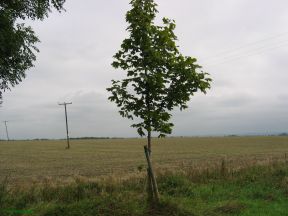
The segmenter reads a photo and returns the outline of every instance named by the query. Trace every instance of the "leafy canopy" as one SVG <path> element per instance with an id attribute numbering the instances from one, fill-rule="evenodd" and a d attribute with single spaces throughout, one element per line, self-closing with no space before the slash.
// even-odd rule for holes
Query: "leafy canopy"
<path id="1" fill-rule="evenodd" d="M 23 23 L 17 23 L 21 20 L 29 19 L 33 20 L 38 19 L 43 20 L 54 7 L 59 11 L 63 10 L 63 5 L 66 0 L 1 0 L 0 3 L 0 100 L 1 100 L 3 91 L 18 84 L 25 77 L 25 73 L 29 68 L 33 67 L 33 63 L 36 59 L 34 52 L 39 52 L 35 45 L 39 40 L 30 26 L 26 27 Z"/>
<path id="2" fill-rule="evenodd" d="M 177 38 L 173 31 L 176 25 L 174 21 L 163 17 L 163 26 L 158 26 L 154 22 L 157 13 L 156 4 L 153 0 L 131 0 L 132 9 L 126 13 L 126 20 L 129 24 L 127 30 L 130 36 L 122 42 L 121 48 L 114 56 L 114 60 L 112 66 L 117 69 L 124 69 L 127 73 L 127 78 L 120 80 L 112 80 L 112 87 L 106 89 L 111 93 L 109 100 L 115 102 L 120 109 L 120 115 L 127 118 L 131 119 L 135 118 L 141 122 L 136 123 L 131 126 L 136 128 L 140 136 L 145 136 L 145 131 L 150 132 L 152 131 L 159 132 L 159 136 L 164 136 L 171 133 L 173 125 L 170 121 L 171 116 L 170 111 L 179 106 L 180 110 L 187 108 L 187 103 L 196 91 L 200 91 L 204 93 L 209 89 L 211 80 L 208 76 L 208 74 L 201 71 L 201 66 L 198 65 L 195 58 L 183 56 L 179 51 L 175 42 Z"/>

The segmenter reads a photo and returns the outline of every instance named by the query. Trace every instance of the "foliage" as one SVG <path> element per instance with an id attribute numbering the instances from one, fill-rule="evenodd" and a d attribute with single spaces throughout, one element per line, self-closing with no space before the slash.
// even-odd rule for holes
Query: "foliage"
<path id="1" fill-rule="evenodd" d="M 173 124 L 169 121 L 171 117 L 170 111 L 175 107 L 180 107 L 181 110 L 187 108 L 187 103 L 196 91 L 200 91 L 205 93 L 210 86 L 211 79 L 207 77 L 208 74 L 200 70 L 202 68 L 196 62 L 195 58 L 183 56 L 179 51 L 175 42 L 177 38 L 173 31 L 176 25 L 174 21 L 163 17 L 163 26 L 154 25 L 154 21 L 157 12 L 156 5 L 153 0 L 131 0 L 132 9 L 126 13 L 126 20 L 129 24 L 127 29 L 131 37 L 124 40 L 119 51 L 114 56 L 113 67 L 122 69 L 127 72 L 127 78 L 120 81 L 112 80 L 112 87 L 106 89 L 111 93 L 109 100 L 115 102 L 120 109 L 121 116 L 131 119 L 135 118 L 142 119 L 140 123 L 133 124 L 132 127 L 136 127 L 140 136 L 145 136 L 145 131 L 149 132 L 154 131 L 159 132 L 160 136 L 164 136 L 171 133 Z"/>
<path id="2" fill-rule="evenodd" d="M 63 5 L 65 0 L 14 0 L 2 0 L 0 3 L 0 99 L 1 101 L 3 91 L 15 86 L 25 78 L 25 73 L 29 68 L 33 67 L 33 62 L 37 59 L 34 53 L 40 51 L 34 46 L 39 40 L 30 26 L 27 26 L 23 23 L 19 23 L 19 20 L 29 19 L 34 20 L 38 19 L 43 20 L 54 7 L 59 11 L 63 10 Z"/>

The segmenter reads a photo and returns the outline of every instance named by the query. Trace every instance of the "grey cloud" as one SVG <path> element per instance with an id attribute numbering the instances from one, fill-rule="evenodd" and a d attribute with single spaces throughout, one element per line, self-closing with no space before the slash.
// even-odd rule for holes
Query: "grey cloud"
<path id="1" fill-rule="evenodd" d="M 256 102 L 257 98 L 255 98 L 248 94 L 242 94 L 240 95 L 234 95 L 226 96 L 222 98 L 220 97 L 215 100 L 214 101 L 215 106 L 224 108 L 228 109 L 227 108 L 247 107 L 245 106 L 250 105 L 254 102 Z"/>
<path id="2" fill-rule="evenodd" d="M 288 1 L 284 0 L 268 1 L 229 0 L 217 1 L 206 0 L 200 1 L 182 0 L 178 2 L 171 0 L 156 0 L 159 6 L 160 16 L 175 19 L 179 46 L 184 55 L 190 55 L 197 58 L 205 71 L 211 74 L 213 81 L 211 90 L 205 95 L 197 93 L 189 103 L 189 109 L 182 112 L 175 109 L 172 120 L 175 124 L 173 135 L 195 135 L 259 133 L 282 132 L 287 130 L 288 121 L 287 117 L 288 65 L 287 58 L 288 48 L 284 42 L 288 41 L 287 14 Z M 72 137 L 83 136 L 138 136 L 131 126 L 132 122 L 119 116 L 117 107 L 107 100 L 108 95 L 105 89 L 111 85 L 111 79 L 119 79 L 125 76 L 125 72 L 111 68 L 112 57 L 119 48 L 122 41 L 127 35 L 124 15 L 129 7 L 129 1 L 117 1 L 113 0 L 101 1 L 88 1 L 84 4 L 76 0 L 66 2 L 67 13 L 54 13 L 42 22 L 29 22 L 41 39 L 40 50 L 35 67 L 27 72 L 27 78 L 19 85 L 4 94 L 4 103 L 0 109 L 0 120 L 10 120 L 11 136 L 15 138 L 33 138 L 37 137 L 60 138 L 65 137 L 64 109 L 56 103 L 70 100 L 74 103 L 68 107 L 69 124 Z M 0 138 L 6 136 L 1 125 Z M 281 45 L 274 49 L 269 49 L 277 44 Z M 281 37 L 276 36 L 282 33 Z"/>

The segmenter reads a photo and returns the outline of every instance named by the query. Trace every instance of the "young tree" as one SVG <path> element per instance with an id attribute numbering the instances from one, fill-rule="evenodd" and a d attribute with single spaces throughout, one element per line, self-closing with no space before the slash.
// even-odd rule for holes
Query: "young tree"
<path id="1" fill-rule="evenodd" d="M 175 42 L 177 38 L 173 31 L 175 28 L 175 21 L 163 17 L 163 26 L 155 25 L 154 20 L 157 14 L 156 3 L 152 0 L 131 0 L 132 9 L 126 13 L 126 20 L 129 24 L 127 29 L 131 36 L 124 40 L 119 51 L 114 56 L 115 61 L 111 64 L 115 68 L 121 68 L 127 72 L 127 78 L 120 81 L 112 80 L 112 87 L 106 89 L 111 93 L 109 100 L 115 102 L 120 109 L 120 115 L 127 118 L 132 119 L 136 118 L 138 122 L 130 126 L 137 128 L 137 131 L 140 136 L 147 136 L 148 145 L 148 149 L 151 154 L 151 131 L 158 132 L 160 138 L 172 132 L 173 123 L 169 122 L 171 115 L 170 111 L 175 107 L 179 107 L 181 110 L 187 108 L 187 103 L 196 91 L 200 91 L 204 93 L 209 89 L 211 80 L 208 76 L 208 74 L 201 71 L 201 67 L 196 63 L 196 59 L 192 57 L 186 57 L 181 54 L 178 49 Z"/>
<path id="2" fill-rule="evenodd" d="M 187 108 L 187 103 L 196 91 L 200 91 L 205 93 L 210 87 L 211 80 L 208 76 L 208 74 L 201 71 L 201 66 L 198 65 L 195 58 L 183 56 L 179 51 L 175 42 L 177 38 L 173 31 L 175 28 L 175 22 L 163 17 L 163 26 L 154 25 L 154 20 L 157 14 L 156 3 L 152 0 L 131 0 L 132 9 L 126 13 L 126 20 L 129 24 L 127 29 L 131 36 L 124 40 L 119 51 L 114 56 L 115 61 L 111 64 L 115 68 L 121 68 L 127 72 L 127 78 L 118 81 L 112 80 L 112 87 L 106 89 L 112 94 L 109 99 L 117 104 L 120 108 L 119 112 L 121 116 L 131 119 L 136 118 L 138 122 L 130 126 L 137 128 L 139 136 L 147 136 L 148 147 L 144 146 L 148 167 L 147 171 L 148 177 L 148 196 L 149 200 L 159 202 L 159 196 L 157 184 L 154 176 L 150 159 L 151 153 L 151 131 L 158 132 L 160 138 L 171 133 L 173 125 L 170 121 L 172 109 L 179 106 L 180 110 Z"/>
<path id="3" fill-rule="evenodd" d="M 54 8 L 60 12 L 63 8 L 64 0 L 1 0 L 0 3 L 0 103 L 1 101 L 3 91 L 15 86 L 25 78 L 25 73 L 29 68 L 33 67 L 33 63 L 36 59 L 34 52 L 40 51 L 34 46 L 39 40 L 30 26 L 26 27 L 23 23 L 18 23 L 19 19 L 23 20 L 28 19 L 34 20 L 38 19 L 42 20 L 49 15 L 47 14 Z"/>

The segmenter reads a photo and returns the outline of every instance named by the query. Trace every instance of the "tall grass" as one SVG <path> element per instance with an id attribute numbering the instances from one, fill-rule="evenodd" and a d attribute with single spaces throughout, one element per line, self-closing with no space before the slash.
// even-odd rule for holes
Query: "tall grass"
<path id="1" fill-rule="evenodd" d="M 147 202 L 145 171 L 139 171 L 134 175 L 128 178 L 110 177 L 101 180 L 78 178 L 68 184 L 58 185 L 51 178 L 27 187 L 16 186 L 3 181 L 0 185 L 0 215 L 18 215 L 21 210 L 23 215 L 34 215 L 47 216 L 66 215 L 70 216 L 121 215 L 218 215 L 283 215 L 287 214 L 288 190 L 288 165 L 284 158 L 280 160 L 271 159 L 264 161 L 246 161 L 246 166 L 238 164 L 226 158 L 208 166 L 189 166 L 183 165 L 182 169 L 172 170 L 157 170 L 157 176 L 161 199 L 160 205 L 155 206 Z"/>

